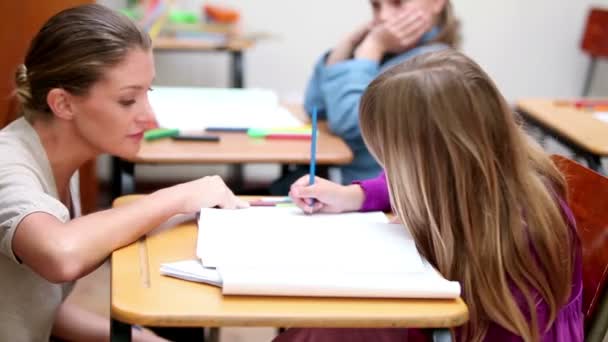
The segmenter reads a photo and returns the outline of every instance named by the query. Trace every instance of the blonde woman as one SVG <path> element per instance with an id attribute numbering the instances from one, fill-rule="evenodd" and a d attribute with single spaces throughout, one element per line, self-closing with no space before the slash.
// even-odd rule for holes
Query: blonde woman
<path id="1" fill-rule="evenodd" d="M 299 180 L 291 187 L 291 196 L 302 209 L 308 212 L 341 212 L 359 210 L 392 210 L 411 232 L 419 250 L 447 279 L 460 281 L 470 313 L 469 323 L 453 332 L 458 341 L 583 341 L 582 288 L 580 247 L 572 214 L 566 204 L 564 180 L 549 158 L 528 138 L 517 124 L 511 109 L 488 76 L 479 66 L 461 53 L 447 50 L 419 56 L 391 69 L 372 82 L 362 99 L 360 115 L 361 130 L 367 146 L 386 172 L 375 179 L 344 186 L 320 179 L 312 186 L 307 186 L 306 179 Z M 293 329 L 278 337 L 276 341 L 400 341 L 425 339 L 420 331 L 397 329 Z M 309 198 L 317 199 L 313 207 L 308 207 Z"/>
<path id="2" fill-rule="evenodd" d="M 112 251 L 132 242 L 175 214 L 196 212 L 202 207 L 240 207 L 248 205 L 234 196 L 219 177 L 208 177 L 160 190 L 122 207 L 80 217 L 77 171 L 83 163 L 103 153 L 129 158 L 137 153 L 145 130 L 155 118 L 146 96 L 155 75 L 150 38 L 127 18 L 99 5 L 85 5 L 58 13 L 43 26 L 31 43 L 24 62 L 16 72 L 17 96 L 21 103 L 23 116 L 0 131 L 0 293 L 0 341 L 49 341 L 50 336 L 69 341 L 108 341 L 110 323 L 107 318 L 90 314 L 64 301 L 75 281 L 92 271 L 109 256 Z M 161 341 L 157 336 L 134 329 L 134 341 Z"/>

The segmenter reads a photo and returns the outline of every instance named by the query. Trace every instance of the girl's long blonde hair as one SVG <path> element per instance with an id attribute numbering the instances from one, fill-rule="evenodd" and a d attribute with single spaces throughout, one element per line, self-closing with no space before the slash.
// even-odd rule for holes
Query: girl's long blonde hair
<path id="1" fill-rule="evenodd" d="M 567 302 L 570 294 L 574 260 L 572 231 L 565 222 L 556 197 L 565 195 L 564 181 L 560 173 L 538 146 L 529 140 L 515 120 L 514 114 L 489 77 L 476 63 L 453 49 L 419 56 L 390 69 L 372 82 L 363 96 L 360 109 L 360 123 L 363 136 L 370 150 L 386 170 L 393 208 L 411 232 L 420 251 L 447 279 L 459 281 L 463 289 L 463 297 L 469 308 L 470 320 L 458 335 L 464 341 L 481 341 L 491 321 L 522 337 L 526 341 L 537 341 L 540 333 L 534 291 L 546 301 L 551 311 L 547 328 L 553 323 L 560 307 Z M 521 311 L 512 294 L 513 287 L 519 289 L 526 298 Z"/>

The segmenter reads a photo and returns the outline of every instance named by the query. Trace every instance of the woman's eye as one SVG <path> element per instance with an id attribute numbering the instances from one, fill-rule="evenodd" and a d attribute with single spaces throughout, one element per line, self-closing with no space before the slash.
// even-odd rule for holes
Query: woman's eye
<path id="1" fill-rule="evenodd" d="M 120 100 L 119 103 L 123 106 L 127 107 L 133 105 L 135 102 L 135 100 Z"/>

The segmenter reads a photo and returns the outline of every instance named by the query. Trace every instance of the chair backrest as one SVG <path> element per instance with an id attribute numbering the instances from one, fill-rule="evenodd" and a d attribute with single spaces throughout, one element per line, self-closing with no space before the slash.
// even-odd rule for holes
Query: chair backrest
<path id="1" fill-rule="evenodd" d="M 582 50 L 595 57 L 608 57 L 608 9 L 602 8 L 592 8 L 589 13 L 587 20 L 586 26 L 581 45 Z"/>
<path id="2" fill-rule="evenodd" d="M 552 158 L 554 162 L 564 175 L 568 186 L 568 203 L 575 217 L 582 246 L 583 278 L 583 311 L 585 315 L 585 326 L 587 331 L 597 315 L 599 308 L 604 300 L 604 295 L 606 288 L 606 282 L 608 278 L 608 178 L 564 157 L 554 155 Z"/>

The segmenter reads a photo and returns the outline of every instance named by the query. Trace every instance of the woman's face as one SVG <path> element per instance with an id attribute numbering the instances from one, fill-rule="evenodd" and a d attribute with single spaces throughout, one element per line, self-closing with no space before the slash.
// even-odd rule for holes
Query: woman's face
<path id="1" fill-rule="evenodd" d="M 400 11 L 404 10 L 406 6 L 414 6 L 417 8 L 435 15 L 439 13 L 445 4 L 445 0 L 370 0 L 370 4 L 372 8 L 374 24 L 381 24 L 385 22 L 389 19 L 396 16 Z"/>
<path id="2" fill-rule="evenodd" d="M 155 76 L 155 70 L 152 52 L 139 49 L 133 49 L 128 53 L 123 61 L 117 65 L 106 70 L 102 78 L 91 87 L 86 95 L 74 97 L 74 123 L 78 135 L 98 153 L 106 153 L 125 158 L 134 157 L 139 150 L 144 131 L 152 126 L 155 121 L 154 114 L 149 103 L 147 94 Z"/>

